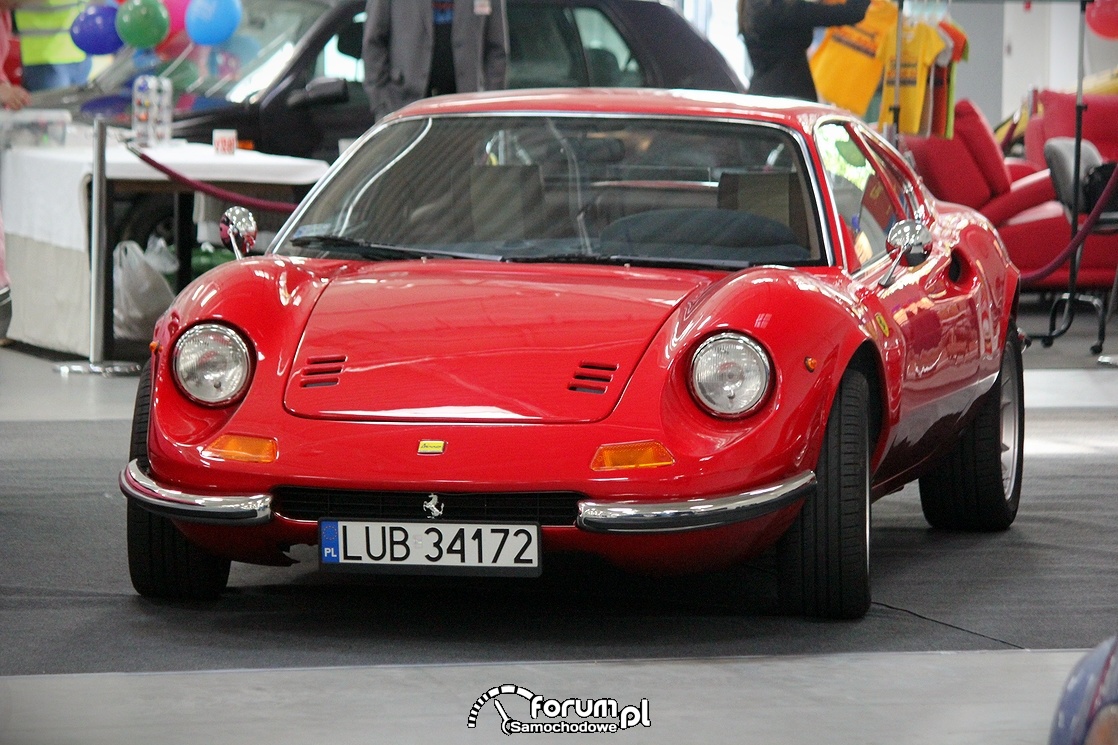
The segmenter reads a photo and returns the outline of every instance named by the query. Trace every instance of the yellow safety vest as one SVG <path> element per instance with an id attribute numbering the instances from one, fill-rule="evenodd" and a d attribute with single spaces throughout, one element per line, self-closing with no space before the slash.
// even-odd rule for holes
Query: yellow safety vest
<path id="1" fill-rule="evenodd" d="M 22 65 L 61 64 L 83 61 L 87 55 L 74 44 L 70 34 L 71 27 L 76 17 L 88 4 L 83 0 L 41 0 L 36 3 L 19 6 L 15 11 L 15 21 L 19 34 Z"/>

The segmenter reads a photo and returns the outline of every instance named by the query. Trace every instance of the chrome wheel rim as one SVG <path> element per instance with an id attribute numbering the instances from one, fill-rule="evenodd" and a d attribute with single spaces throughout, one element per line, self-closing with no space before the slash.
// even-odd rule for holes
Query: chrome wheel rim
<path id="1" fill-rule="evenodd" d="M 1000 398 L 1001 440 L 1001 471 L 1004 497 L 1008 502 L 1016 490 L 1016 483 L 1020 453 L 1020 403 L 1021 389 L 1017 357 L 1009 350 L 1008 343 L 1000 374 L 1001 382 Z"/>

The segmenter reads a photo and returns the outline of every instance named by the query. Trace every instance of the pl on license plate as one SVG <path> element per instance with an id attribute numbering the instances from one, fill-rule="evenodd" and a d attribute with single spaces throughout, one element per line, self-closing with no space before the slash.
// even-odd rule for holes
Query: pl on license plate
<path id="1" fill-rule="evenodd" d="M 537 576 L 541 571 L 539 526 L 534 524 L 509 524 L 505 525 L 437 522 L 383 522 L 324 520 L 320 522 L 320 560 L 325 567 L 358 568 L 404 573 L 520 575 Z"/>

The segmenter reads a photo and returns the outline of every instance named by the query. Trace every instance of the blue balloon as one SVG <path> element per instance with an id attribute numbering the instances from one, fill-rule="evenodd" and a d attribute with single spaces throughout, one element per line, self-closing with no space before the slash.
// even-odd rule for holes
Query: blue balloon
<path id="1" fill-rule="evenodd" d="M 77 15 L 71 27 L 70 34 L 75 46 L 90 55 L 112 54 L 124 45 L 115 27 L 117 5 L 90 5 Z"/>
<path id="2" fill-rule="evenodd" d="M 193 42 L 200 45 L 220 45 L 233 35 L 240 23 L 243 11 L 241 0 L 191 0 L 185 12 L 185 26 L 188 35 Z"/>

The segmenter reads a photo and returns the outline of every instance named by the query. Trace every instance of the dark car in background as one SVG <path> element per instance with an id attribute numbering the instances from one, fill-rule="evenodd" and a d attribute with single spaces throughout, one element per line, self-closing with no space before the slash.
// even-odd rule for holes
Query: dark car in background
<path id="1" fill-rule="evenodd" d="M 77 120 L 91 121 L 100 114 L 113 125 L 130 127 L 131 81 L 140 73 L 170 76 L 176 87 L 174 136 L 208 142 L 213 128 L 235 128 L 243 141 L 264 152 L 333 160 L 338 154 L 338 143 L 362 134 L 372 124 L 367 97 L 362 86 L 361 45 L 365 0 L 245 0 L 242 22 L 234 36 L 220 46 L 204 47 L 191 43 L 184 31 L 149 51 L 121 50 L 108 68 L 83 87 L 37 94 L 36 107 L 69 109 Z M 508 0 L 510 47 L 509 86 L 513 88 L 601 86 L 679 88 L 741 91 L 744 87 L 719 52 L 672 7 L 653 0 Z"/>
<path id="2" fill-rule="evenodd" d="M 76 120 L 90 122 L 100 115 L 112 126 L 131 127 L 131 82 L 140 73 L 169 76 L 175 85 L 174 137 L 209 143 L 214 128 L 236 129 L 242 146 L 270 153 L 333 160 L 339 155 L 339 145 L 359 136 L 373 123 L 363 83 L 361 47 L 366 0 L 244 0 L 241 25 L 229 40 L 213 48 L 192 44 L 184 31 L 146 52 L 123 48 L 109 66 L 83 87 L 36 94 L 35 107 L 68 109 Z M 715 47 L 672 7 L 653 0 L 507 0 L 510 43 L 509 86 L 514 88 L 594 86 L 676 88 L 742 91 L 744 86 Z M 115 236 L 144 242 L 153 232 L 171 238 L 172 203 L 167 195 L 145 195 L 116 208 Z"/>

